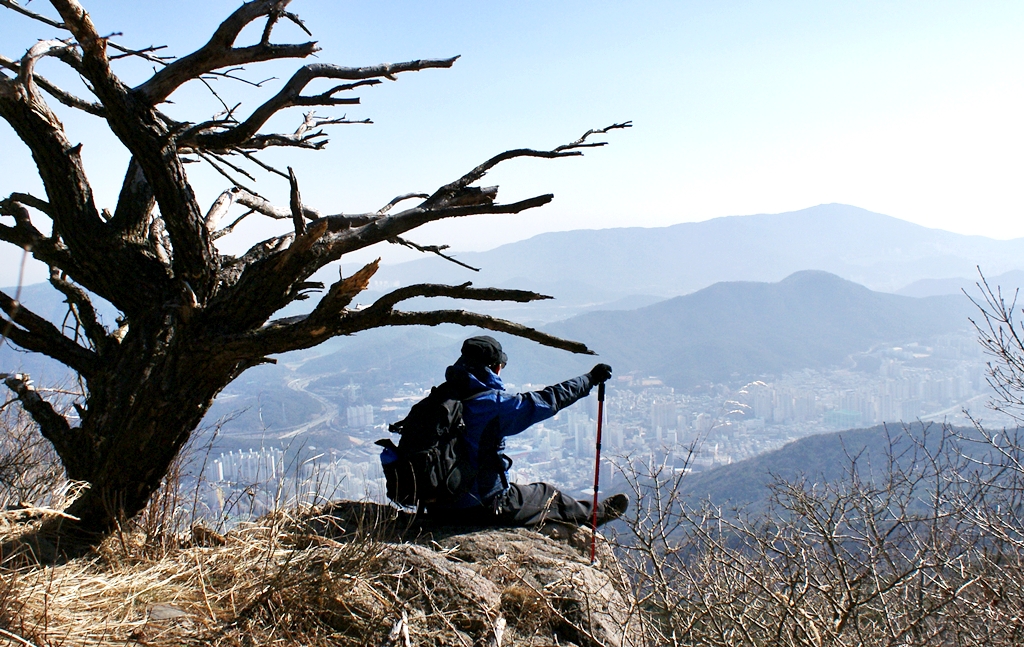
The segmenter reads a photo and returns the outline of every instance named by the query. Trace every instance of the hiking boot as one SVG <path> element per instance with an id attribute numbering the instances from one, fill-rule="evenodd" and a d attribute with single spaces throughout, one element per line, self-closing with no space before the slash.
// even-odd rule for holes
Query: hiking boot
<path id="1" fill-rule="evenodd" d="M 616 494 L 602 500 L 598 506 L 597 525 L 601 525 L 614 520 L 622 516 L 628 508 L 629 500 L 625 494 Z"/>

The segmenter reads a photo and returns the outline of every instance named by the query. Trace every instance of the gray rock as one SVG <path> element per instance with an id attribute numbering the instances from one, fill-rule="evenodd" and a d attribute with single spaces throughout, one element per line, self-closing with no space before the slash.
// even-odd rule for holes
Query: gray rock
<path id="1" fill-rule="evenodd" d="M 538 531 L 522 528 L 470 528 L 426 526 L 384 505 L 335 501 L 304 527 L 343 541 L 374 534 L 387 552 L 389 585 L 407 616 L 409 634 L 436 644 L 513 645 L 563 645 L 627 647 L 640 644 L 628 581 L 623 575 L 608 544 L 599 536 L 596 564 L 589 561 L 591 535 L 589 529 L 562 524 L 549 524 Z"/>

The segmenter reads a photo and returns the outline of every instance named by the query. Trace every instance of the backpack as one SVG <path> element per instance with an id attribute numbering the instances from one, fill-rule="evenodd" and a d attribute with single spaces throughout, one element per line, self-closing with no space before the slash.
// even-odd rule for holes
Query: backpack
<path id="1" fill-rule="evenodd" d="M 397 447 L 391 439 L 380 439 L 375 443 L 382 447 L 381 460 L 388 498 L 400 506 L 421 508 L 426 505 L 453 502 L 471 488 L 478 470 L 470 464 L 463 434 L 466 427 L 463 417 L 463 405 L 460 400 L 448 397 L 447 385 L 431 388 L 431 393 L 412 407 L 406 418 L 389 426 L 389 432 L 401 434 Z"/>

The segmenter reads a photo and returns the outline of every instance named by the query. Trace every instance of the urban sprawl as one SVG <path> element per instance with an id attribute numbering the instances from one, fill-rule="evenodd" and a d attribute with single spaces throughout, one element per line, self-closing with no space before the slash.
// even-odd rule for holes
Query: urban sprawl
<path id="1" fill-rule="evenodd" d="M 768 452 L 806 435 L 915 420 L 968 424 L 970 415 L 990 425 L 1002 422 L 987 407 L 986 363 L 976 338 L 965 335 L 879 348 L 850 359 L 846 367 L 823 370 L 806 370 L 733 384 L 707 383 L 685 391 L 667 386 L 656 376 L 630 374 L 613 376 L 607 392 L 602 447 L 602 482 L 611 483 L 624 464 L 631 459 L 654 461 L 675 470 L 703 471 Z M 211 513 L 229 516 L 240 512 L 261 511 L 281 502 L 318 503 L 335 498 L 384 500 L 376 439 L 388 436 L 387 425 L 404 417 L 410 407 L 430 390 L 430 384 L 403 384 L 384 401 L 350 406 L 322 424 L 345 441 L 343 448 L 304 447 L 298 452 L 269 443 L 246 450 L 222 453 L 208 462 L 203 475 L 203 492 Z M 582 497 L 592 490 L 598 406 L 595 394 L 517 436 L 509 438 L 506 452 L 513 460 L 512 477 L 519 482 L 546 480 Z M 541 389 L 542 385 L 510 385 L 511 392 Z M 329 400 L 333 394 L 321 391 L 317 396 Z"/>

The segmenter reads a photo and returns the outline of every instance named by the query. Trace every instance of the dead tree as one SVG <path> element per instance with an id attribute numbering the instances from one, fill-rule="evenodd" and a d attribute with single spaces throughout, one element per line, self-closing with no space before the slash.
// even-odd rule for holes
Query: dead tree
<path id="1" fill-rule="evenodd" d="M 331 338 L 381 326 L 459 324 L 505 332 L 576 353 L 589 353 L 585 345 L 560 339 L 515 323 L 463 310 L 401 311 L 401 302 L 417 297 L 526 302 L 549 297 L 525 291 L 423 283 L 395 290 L 363 309 L 349 307 L 377 269 L 376 261 L 330 286 L 307 316 L 272 320 L 281 308 L 325 287 L 309 280 L 315 271 L 351 252 L 385 241 L 443 255 L 443 246 L 418 245 L 403 237 L 411 230 L 436 220 L 480 214 L 513 214 L 549 203 L 551 194 L 506 204 L 496 202 L 497 188 L 474 185 L 493 167 L 512 158 L 578 156 L 584 148 L 604 145 L 590 138 L 629 123 L 589 132 L 575 142 L 547 150 L 516 149 L 501 153 L 431 193 L 404 193 L 373 213 L 324 215 L 302 203 L 295 172 L 275 168 L 259 158 L 260 152 L 277 146 L 319 151 L 327 141 L 323 127 L 352 121 L 307 115 L 294 133 L 262 132 L 272 115 L 292 107 L 342 106 L 360 102 L 351 92 L 406 72 L 452 67 L 458 57 L 359 67 L 314 63 L 299 67 L 274 95 L 242 117 L 238 106 L 205 121 L 179 121 L 162 112 L 161 105 L 187 82 L 236 75 L 240 66 L 278 59 L 304 59 L 318 50 L 316 43 L 278 44 L 272 40 L 275 25 L 288 20 L 310 33 L 284 0 L 252 0 L 227 17 L 204 46 L 181 58 L 161 57 L 157 48 L 129 49 L 104 34 L 77 0 L 51 0 L 56 19 L 30 10 L 11 0 L 0 0 L 10 17 L 67 33 L 67 39 L 40 41 L 17 60 L 0 56 L 0 115 L 30 151 L 45 189 L 45 197 L 16 191 L 0 201 L 0 240 L 27 251 L 50 267 L 50 283 L 65 296 L 75 323 L 73 334 L 65 332 L 0 292 L 0 332 L 6 341 L 57 360 L 79 373 L 86 388 L 76 421 L 62 415 L 19 373 L 2 376 L 60 457 L 68 477 L 91 485 L 67 512 L 81 521 L 63 526 L 60 538 L 88 544 L 139 511 L 158 487 L 172 461 L 201 420 L 218 392 L 246 369 L 272 360 L 273 355 L 314 346 Z M 96 117 L 96 126 L 106 125 L 132 155 L 113 212 L 97 206 L 80 154 L 81 149 L 49 106 L 52 100 Z M 289 231 L 256 244 L 239 257 L 220 253 L 215 242 L 250 213 L 287 221 Z M 186 162 L 208 163 L 233 184 L 207 210 L 200 207 L 185 172 Z M 92 96 L 75 96 L 36 73 L 37 62 L 51 56 L 80 74 Z M 290 183 L 290 205 L 276 207 L 236 179 L 252 170 Z M 131 88 L 115 74 L 114 65 L 126 56 L 152 60 L 156 72 Z M 112 303 L 120 313 L 116 331 L 101 325 L 91 299 L 96 295 Z M 239 34 L 253 22 L 263 27 L 258 43 L 236 44 Z M 245 211 L 227 226 L 225 217 L 232 209 Z M 48 218 L 51 234 L 32 222 Z"/>

